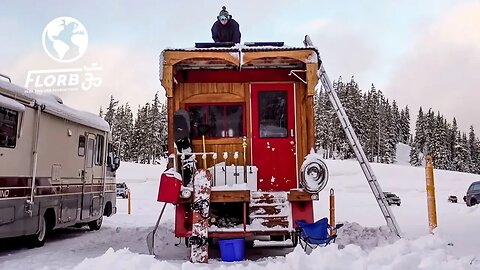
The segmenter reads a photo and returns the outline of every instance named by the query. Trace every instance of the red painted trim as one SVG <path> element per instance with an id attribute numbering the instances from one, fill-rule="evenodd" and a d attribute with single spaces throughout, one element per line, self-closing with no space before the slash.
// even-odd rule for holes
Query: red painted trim
<path id="1" fill-rule="evenodd" d="M 295 228 L 296 226 L 295 221 L 298 220 L 305 220 L 306 222 L 310 222 L 310 223 L 314 221 L 313 210 L 313 201 L 294 201 L 296 202 L 291 202 L 292 212 L 292 223 Z"/>
<path id="2" fill-rule="evenodd" d="M 249 69 L 240 71 L 236 70 L 184 70 L 177 72 L 174 76 L 178 83 L 191 83 L 214 82 L 222 83 L 245 82 L 269 82 L 276 81 L 280 82 L 291 81 L 289 82 L 301 81 L 293 75 L 288 75 L 291 69 L 257 69 L 253 70 Z M 305 80 L 305 72 L 297 74 Z"/>
<path id="3" fill-rule="evenodd" d="M 190 209 L 190 204 L 178 204 L 176 205 L 175 214 L 175 236 L 178 237 L 189 237 L 191 234 L 192 223 L 191 220 L 192 217 Z M 185 217 L 188 216 L 188 219 Z"/>

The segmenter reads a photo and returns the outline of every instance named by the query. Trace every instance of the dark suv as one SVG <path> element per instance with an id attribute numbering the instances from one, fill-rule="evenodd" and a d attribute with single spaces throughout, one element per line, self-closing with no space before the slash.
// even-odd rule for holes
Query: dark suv
<path id="1" fill-rule="evenodd" d="M 400 206 L 401 202 L 401 200 L 396 194 L 389 192 L 384 192 L 384 197 L 385 195 L 388 204 L 390 205 L 394 204 L 398 206 Z"/>
<path id="2" fill-rule="evenodd" d="M 465 198 L 464 196 L 464 201 L 465 201 L 467 206 L 472 206 L 478 204 L 478 203 L 480 200 L 480 181 L 476 181 L 478 182 L 473 182 L 468 189 Z"/>

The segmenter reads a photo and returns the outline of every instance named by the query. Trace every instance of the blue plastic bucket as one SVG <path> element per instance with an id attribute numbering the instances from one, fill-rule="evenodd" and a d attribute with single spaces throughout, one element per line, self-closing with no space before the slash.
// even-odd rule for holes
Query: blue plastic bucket
<path id="1" fill-rule="evenodd" d="M 218 240 L 220 248 L 220 250 L 222 261 L 227 262 L 241 261 L 244 260 L 245 248 L 245 242 L 244 238 L 237 238 L 233 239 L 224 239 Z"/>

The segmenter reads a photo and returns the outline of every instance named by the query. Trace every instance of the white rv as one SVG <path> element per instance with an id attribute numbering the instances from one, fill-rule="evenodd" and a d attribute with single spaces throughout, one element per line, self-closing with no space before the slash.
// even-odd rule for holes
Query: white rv
<path id="1" fill-rule="evenodd" d="M 49 231 L 70 226 L 88 225 L 92 230 L 98 230 L 102 223 L 102 217 L 116 213 L 116 194 L 115 171 L 119 165 L 119 159 L 113 156 L 113 148 L 111 143 L 110 128 L 107 122 L 94 114 L 78 111 L 64 105 L 61 99 L 51 95 L 36 95 L 23 88 L 11 83 L 9 78 L 1 75 L 9 80 L 0 79 L 0 239 L 21 236 L 28 236 L 30 246 L 35 247 L 42 246 Z"/>

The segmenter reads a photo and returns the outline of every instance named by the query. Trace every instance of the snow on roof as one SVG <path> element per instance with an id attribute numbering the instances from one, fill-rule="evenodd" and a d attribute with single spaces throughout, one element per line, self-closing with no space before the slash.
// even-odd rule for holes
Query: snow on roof
<path id="1" fill-rule="evenodd" d="M 25 106 L 10 98 L 5 97 L 1 95 L 0 96 L 0 106 L 4 107 L 8 109 L 14 110 L 19 112 L 23 112 L 25 110 Z"/>
<path id="2" fill-rule="evenodd" d="M 62 100 L 56 96 L 47 94 L 43 95 L 39 95 L 34 93 L 29 93 L 29 90 L 9 82 L 3 81 L 0 80 L 0 91 L 4 92 L 8 96 L 14 99 L 19 99 L 26 100 L 41 106 L 45 106 L 44 111 L 57 116 L 80 124 L 98 129 L 104 131 L 110 131 L 110 127 L 108 123 L 100 117 L 91 113 L 74 109 L 63 104 Z M 15 101 L 19 105 L 24 106 Z"/>

